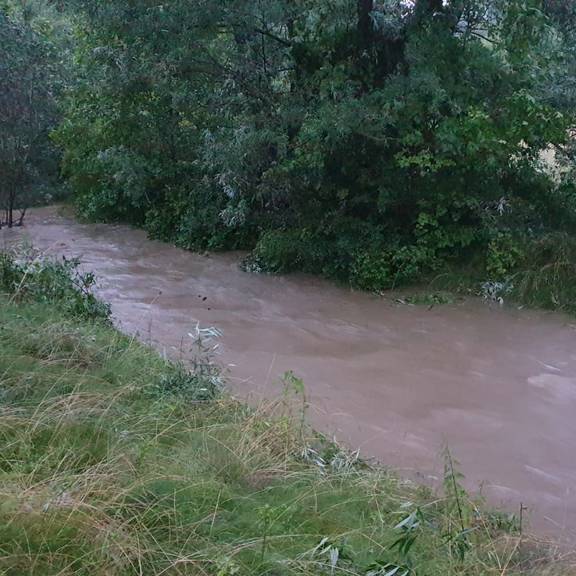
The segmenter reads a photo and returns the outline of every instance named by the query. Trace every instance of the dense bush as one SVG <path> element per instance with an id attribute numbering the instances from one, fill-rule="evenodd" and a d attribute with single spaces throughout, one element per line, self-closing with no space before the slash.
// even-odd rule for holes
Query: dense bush
<path id="1" fill-rule="evenodd" d="M 145 227 L 154 236 L 191 249 L 253 248 L 247 267 L 274 272 L 300 270 L 322 274 L 366 289 L 379 290 L 424 279 L 447 268 L 475 262 L 486 278 L 496 280 L 517 272 L 527 242 L 552 231 L 574 232 L 576 199 L 568 134 L 573 118 L 570 100 L 573 15 L 553 3 L 534 0 L 420 0 L 412 4 L 398 0 L 272 1 L 236 0 L 232 2 L 170 0 L 160 5 L 69 1 L 77 10 L 80 32 L 77 48 L 78 82 L 65 104 L 66 118 L 55 136 L 65 150 L 65 169 L 75 190 L 80 211 L 91 219 L 126 220 Z"/>

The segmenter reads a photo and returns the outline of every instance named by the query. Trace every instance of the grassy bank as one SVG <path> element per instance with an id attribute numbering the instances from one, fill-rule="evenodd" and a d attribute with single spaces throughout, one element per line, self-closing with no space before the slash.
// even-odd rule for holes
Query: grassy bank
<path id="1" fill-rule="evenodd" d="M 400 288 L 392 294 L 401 294 L 400 303 L 431 306 L 452 303 L 460 297 L 472 296 L 520 307 L 558 311 L 573 315 L 576 314 L 576 240 L 571 236 L 564 234 L 549 234 L 531 241 L 523 241 L 514 246 L 513 258 L 504 250 L 499 251 L 500 260 L 495 262 L 490 273 L 473 262 L 469 266 L 446 270 L 433 276 L 419 285 L 404 289 Z M 502 261 L 509 259 L 508 266 Z"/>
<path id="2" fill-rule="evenodd" d="M 195 354 L 194 370 L 189 372 L 115 330 L 108 321 L 108 309 L 92 296 L 92 277 L 78 274 L 73 263 L 18 263 L 5 256 L 0 263 L 0 415 L 0 575 L 276 575 L 439 575 L 569 574 L 548 549 L 519 534 L 518 521 L 480 508 L 460 489 L 458 474 L 447 457 L 445 492 L 438 497 L 383 470 L 369 467 L 302 426 L 301 382 L 287 376 L 285 397 L 275 404 L 251 410 L 219 391 L 220 375 L 211 358 L 205 332 Z"/>

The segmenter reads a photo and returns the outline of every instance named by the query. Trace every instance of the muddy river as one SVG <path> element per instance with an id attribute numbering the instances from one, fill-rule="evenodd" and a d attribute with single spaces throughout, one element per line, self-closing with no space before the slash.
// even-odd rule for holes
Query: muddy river
<path id="1" fill-rule="evenodd" d="M 435 307 L 401 305 L 393 300 L 343 289 L 318 279 L 300 276 L 272 277 L 245 273 L 238 268 L 238 254 L 201 256 L 147 239 L 143 232 L 119 225 L 84 225 L 58 215 L 54 208 L 32 211 L 23 230 L 0 232 L 0 246 L 24 235 L 38 248 L 49 253 L 77 256 L 98 275 L 100 295 L 111 303 L 118 326 L 172 354 L 178 354 L 197 322 L 222 329 L 222 360 L 230 369 L 230 387 L 237 396 L 272 397 L 280 393 L 280 377 L 289 369 L 304 380 L 311 405 L 310 417 L 314 425 L 368 457 L 434 484 L 442 475 L 442 447 L 447 444 L 460 463 L 469 487 L 481 490 L 490 502 L 516 512 L 522 504 L 528 508 L 533 531 L 576 542 L 576 321 L 558 314 L 504 308 L 473 299 Z"/>

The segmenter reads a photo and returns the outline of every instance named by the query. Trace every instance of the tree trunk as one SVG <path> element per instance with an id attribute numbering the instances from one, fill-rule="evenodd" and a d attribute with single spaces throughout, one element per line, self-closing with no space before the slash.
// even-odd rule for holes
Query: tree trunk
<path id="1" fill-rule="evenodd" d="M 23 222 L 27 211 L 27 208 L 21 209 L 19 219 L 17 225 L 19 227 L 23 226 Z"/>
<path id="2" fill-rule="evenodd" d="M 8 228 L 12 228 L 13 226 L 13 215 L 16 197 L 16 193 L 12 190 L 9 194 L 8 198 L 7 215 L 7 224 Z"/>
<path id="3" fill-rule="evenodd" d="M 382 86 L 388 77 L 396 72 L 403 65 L 405 58 L 405 39 L 403 35 L 395 37 L 382 33 L 378 33 L 374 25 L 373 14 L 375 7 L 375 0 L 357 0 L 357 39 L 358 67 L 362 75 L 363 90 L 369 90 L 371 86 Z"/>
<path id="4" fill-rule="evenodd" d="M 374 39 L 374 30 L 372 17 L 372 13 L 374 9 L 374 0 L 357 0 L 357 5 L 358 21 L 357 25 L 358 45 L 360 55 L 370 50 L 373 45 Z"/>

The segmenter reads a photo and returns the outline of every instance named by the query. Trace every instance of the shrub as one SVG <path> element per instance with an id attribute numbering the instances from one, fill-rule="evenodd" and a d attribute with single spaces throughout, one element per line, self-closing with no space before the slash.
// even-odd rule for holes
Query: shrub
<path id="1" fill-rule="evenodd" d="M 374 291 L 385 290 L 394 287 L 395 278 L 393 267 L 392 257 L 390 253 L 385 251 L 365 251 L 358 254 L 354 262 L 352 270 L 352 276 L 354 284 L 358 287 L 365 290 Z"/>
<path id="2" fill-rule="evenodd" d="M 31 252 L 18 259 L 14 254 L 0 253 L 0 290 L 11 295 L 14 299 L 49 303 L 61 308 L 67 315 L 88 319 L 109 320 L 110 314 L 110 306 L 98 299 L 94 294 L 95 278 L 92 273 L 84 273 L 79 270 L 80 262 L 75 259 L 71 260 L 64 257 L 60 260 L 43 259 L 35 257 Z"/>
<path id="3" fill-rule="evenodd" d="M 250 227 L 245 225 L 241 218 L 242 207 L 234 209 L 225 196 L 205 182 L 199 182 L 193 190 L 186 186 L 180 186 L 166 193 L 164 200 L 151 206 L 146 213 L 144 226 L 152 238 L 172 242 L 180 247 L 191 250 L 208 250 L 240 249 L 253 246 L 253 232 Z"/>
<path id="4" fill-rule="evenodd" d="M 213 379 L 208 379 L 197 373 L 191 372 L 181 365 L 174 365 L 169 368 L 171 369 L 161 374 L 157 382 L 150 386 L 147 390 L 148 395 L 153 398 L 164 399 L 179 399 L 191 402 L 206 402 L 212 400 L 220 394 L 221 390 L 219 386 L 215 383 Z"/>
<path id="5" fill-rule="evenodd" d="M 489 243 L 486 256 L 486 272 L 490 280 L 501 281 L 507 278 L 516 271 L 525 257 L 525 253 L 526 241 L 514 237 L 509 233 L 497 232 Z"/>
<path id="6" fill-rule="evenodd" d="M 260 238 L 255 248 L 245 264 L 246 268 L 250 270 L 274 273 L 284 273 L 306 268 L 306 261 L 310 259 L 310 255 L 306 256 L 306 249 L 308 245 L 306 231 L 296 229 L 294 230 L 277 230 L 265 232 Z"/>

